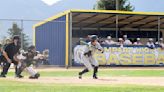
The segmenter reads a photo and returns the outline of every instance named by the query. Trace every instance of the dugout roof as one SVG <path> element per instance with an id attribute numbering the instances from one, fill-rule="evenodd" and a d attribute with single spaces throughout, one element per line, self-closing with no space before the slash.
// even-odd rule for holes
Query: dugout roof
<path id="1" fill-rule="evenodd" d="M 89 32 L 88 29 L 92 29 L 90 30 L 96 32 L 102 29 L 100 28 L 107 28 L 105 31 L 114 31 L 116 35 L 115 39 L 116 38 L 118 38 L 118 33 L 122 28 L 137 29 L 144 29 L 157 31 L 158 29 L 158 38 L 159 40 L 161 28 L 162 29 L 164 29 L 164 13 L 150 12 L 132 12 L 122 11 L 102 10 L 69 10 L 67 11 L 66 11 L 51 17 L 41 22 L 34 25 L 33 28 L 34 28 L 33 35 L 33 45 L 37 44 L 36 48 L 43 48 L 43 46 L 51 48 L 53 55 L 50 60 L 55 60 L 60 62 L 57 63 L 61 64 L 62 61 L 62 65 L 65 58 L 65 66 L 69 66 L 69 61 L 72 62 L 72 61 L 71 57 L 72 53 L 73 32 L 78 32 L 78 37 L 76 38 L 81 37 L 79 34 L 87 32 Z M 76 28 L 79 31 L 75 31 Z M 87 30 L 84 31 L 85 27 Z M 101 30 L 103 31 L 105 30 L 104 29 Z M 111 28 L 112 30 L 109 29 Z M 60 48 L 58 49 L 55 48 Z"/>
<path id="2" fill-rule="evenodd" d="M 109 11 L 111 10 L 105 11 L 98 11 L 94 10 L 88 11 L 84 11 L 80 10 L 82 11 L 74 11 L 72 14 L 72 19 L 73 27 L 88 28 L 116 28 L 116 23 L 118 24 L 117 27 L 120 28 L 132 28 L 149 29 L 158 29 L 158 25 L 160 22 L 160 29 L 164 29 L 164 13 L 160 13 L 146 12 L 135 12 L 117 11 Z"/>
<path id="3" fill-rule="evenodd" d="M 70 19 L 69 23 L 72 23 L 72 27 L 75 28 L 116 28 L 116 24 L 118 24 L 117 27 L 120 28 L 132 28 L 149 29 L 157 29 L 155 30 L 159 29 L 157 28 L 164 29 L 164 13 L 158 12 L 135 12 L 123 11 L 105 10 L 70 10 L 63 12 L 57 15 L 51 17 L 33 26 L 35 27 L 39 26 L 55 19 L 65 15 L 70 14 L 71 16 L 71 21 Z"/>

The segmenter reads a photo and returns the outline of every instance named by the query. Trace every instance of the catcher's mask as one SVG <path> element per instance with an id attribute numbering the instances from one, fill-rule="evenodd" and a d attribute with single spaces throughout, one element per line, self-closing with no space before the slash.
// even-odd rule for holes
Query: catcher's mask
<path id="1" fill-rule="evenodd" d="M 35 46 L 31 45 L 28 49 L 28 51 L 32 51 L 35 50 Z"/>

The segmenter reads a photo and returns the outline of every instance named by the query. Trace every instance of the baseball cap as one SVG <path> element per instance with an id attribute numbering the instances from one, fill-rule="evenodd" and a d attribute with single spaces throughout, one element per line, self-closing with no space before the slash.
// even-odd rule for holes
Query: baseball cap
<path id="1" fill-rule="evenodd" d="M 127 35 L 123 35 L 124 38 L 127 38 Z"/>
<path id="2" fill-rule="evenodd" d="M 163 41 L 163 38 L 160 38 L 160 41 Z"/>
<path id="3" fill-rule="evenodd" d="M 111 36 L 107 36 L 107 39 L 111 39 Z"/>
<path id="4" fill-rule="evenodd" d="M 149 38 L 149 41 L 153 41 L 153 38 Z"/>
<path id="5" fill-rule="evenodd" d="M 119 37 L 119 41 L 122 41 L 124 39 L 120 38 Z"/>
<path id="6" fill-rule="evenodd" d="M 140 41 L 140 38 L 137 38 L 137 41 Z"/>
<path id="7" fill-rule="evenodd" d="M 13 38 L 13 40 L 16 39 L 20 40 L 19 39 L 21 38 L 17 35 L 16 34 Z"/>

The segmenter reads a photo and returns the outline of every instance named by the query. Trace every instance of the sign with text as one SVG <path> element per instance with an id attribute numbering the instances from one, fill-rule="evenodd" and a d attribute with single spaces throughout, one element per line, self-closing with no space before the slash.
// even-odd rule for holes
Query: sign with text
<path id="1" fill-rule="evenodd" d="M 113 64 L 118 65 L 155 65 L 164 64 L 164 50 L 160 49 L 162 48 L 150 49 L 146 47 L 122 47 L 124 48 L 116 47 L 104 47 L 104 53 L 100 53 L 98 52 L 94 55 L 97 60 L 99 61 L 100 65 L 109 65 Z"/>

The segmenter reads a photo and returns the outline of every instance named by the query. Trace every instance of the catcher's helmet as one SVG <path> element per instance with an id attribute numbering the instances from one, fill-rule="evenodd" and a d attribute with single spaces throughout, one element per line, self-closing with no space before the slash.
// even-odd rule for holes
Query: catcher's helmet
<path id="1" fill-rule="evenodd" d="M 28 49 L 30 50 L 35 49 L 35 46 L 31 45 Z"/>

